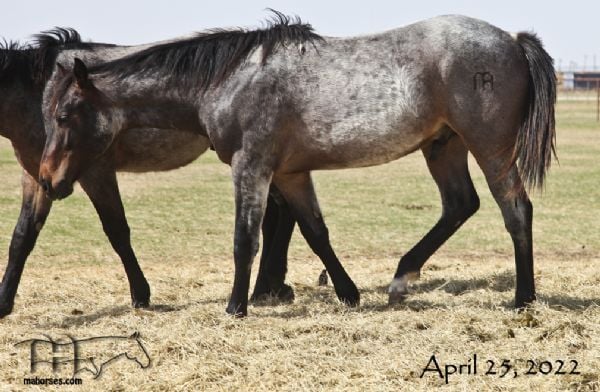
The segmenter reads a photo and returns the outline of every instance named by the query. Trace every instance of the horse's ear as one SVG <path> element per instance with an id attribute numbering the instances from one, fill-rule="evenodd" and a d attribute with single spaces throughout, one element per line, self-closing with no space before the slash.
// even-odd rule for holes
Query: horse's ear
<path id="1" fill-rule="evenodd" d="M 87 67 L 83 61 L 79 58 L 75 58 L 74 60 L 73 73 L 79 86 L 83 88 L 84 87 L 88 87 L 91 83 L 89 79 L 89 75 Z"/>

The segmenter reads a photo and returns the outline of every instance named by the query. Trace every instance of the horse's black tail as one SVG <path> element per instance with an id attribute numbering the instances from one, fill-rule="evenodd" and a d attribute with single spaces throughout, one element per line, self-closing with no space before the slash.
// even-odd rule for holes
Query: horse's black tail
<path id="1" fill-rule="evenodd" d="M 529 105 L 527 109 L 527 113 L 519 130 L 514 153 L 514 158 L 517 162 L 522 180 L 526 188 L 530 189 L 535 187 L 542 188 L 546 173 L 550 166 L 553 153 L 556 158 L 555 143 L 555 113 L 554 108 L 556 101 L 556 77 L 552 59 L 544 49 L 541 40 L 533 33 L 522 32 L 517 34 L 516 41 L 521 47 L 528 62 L 529 72 Z"/>

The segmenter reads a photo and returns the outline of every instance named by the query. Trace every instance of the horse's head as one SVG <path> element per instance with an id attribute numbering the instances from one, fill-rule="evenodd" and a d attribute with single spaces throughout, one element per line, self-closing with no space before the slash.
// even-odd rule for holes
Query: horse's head
<path id="1" fill-rule="evenodd" d="M 135 332 L 127 339 L 132 343 L 131 348 L 126 354 L 127 358 L 134 361 L 143 369 L 148 368 L 151 364 L 151 359 L 146 349 L 141 340 L 140 332 Z"/>
<path id="2" fill-rule="evenodd" d="M 55 74 L 50 82 L 43 107 L 47 138 L 40 166 L 39 180 L 48 196 L 53 199 L 63 199 L 73 192 L 73 184 L 97 158 L 105 152 L 111 144 L 121 124 L 117 110 L 110 104 L 110 100 L 95 86 L 89 75 L 86 65 L 80 59 L 75 59 L 72 70 L 67 70 L 58 63 Z"/>

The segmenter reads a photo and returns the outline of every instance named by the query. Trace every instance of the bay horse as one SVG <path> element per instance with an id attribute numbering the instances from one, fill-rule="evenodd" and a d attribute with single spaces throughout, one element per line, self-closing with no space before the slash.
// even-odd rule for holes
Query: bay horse
<path id="1" fill-rule="evenodd" d="M 17 158 L 23 168 L 22 183 L 23 198 L 19 218 L 11 239 L 8 262 L 0 287 L 0 318 L 10 314 L 14 305 L 14 300 L 27 257 L 34 247 L 39 234 L 51 209 L 52 203 L 37 181 L 46 137 L 43 125 L 41 105 L 45 85 L 54 68 L 56 60 L 71 61 L 75 55 L 92 62 L 111 59 L 149 47 L 145 45 L 127 47 L 96 43 L 85 43 L 74 29 L 57 28 L 35 36 L 34 44 L 22 44 L 7 42 L 0 44 L 0 135 L 10 139 Z M 175 169 L 192 161 L 209 148 L 209 139 L 193 131 L 150 128 L 132 129 L 122 133 L 115 141 L 109 152 L 95 162 L 79 180 L 99 215 L 104 230 L 111 244 L 122 260 L 129 282 L 133 307 L 149 306 L 150 290 L 130 243 L 130 234 L 117 183 L 115 171 L 143 172 Z M 284 283 L 287 266 L 287 249 L 295 223 L 286 205 L 280 199 L 278 205 L 271 196 L 264 224 L 264 244 L 259 273 L 253 296 L 257 298 L 266 294 L 273 295 L 286 300 L 293 298 L 293 289 Z M 143 137 L 145 144 L 142 150 L 137 142 Z"/>
<path id="2" fill-rule="evenodd" d="M 552 59 L 533 33 L 510 34 L 483 21 L 455 15 L 437 17 L 378 34 L 346 38 L 320 37 L 309 25 L 275 12 L 275 20 L 263 28 L 208 31 L 181 41 L 158 45 L 116 60 L 89 67 L 76 58 L 71 68 L 60 67 L 44 99 L 44 120 L 48 136 L 40 169 L 40 180 L 51 199 L 66 198 L 72 191 L 72 183 L 101 155 L 124 130 L 152 125 L 176 129 L 195 122 L 209 139 L 221 161 L 231 166 L 235 192 L 234 281 L 227 313 L 246 316 L 251 263 L 258 249 L 258 237 L 271 181 L 289 205 L 309 245 L 324 261 L 341 299 L 354 296 L 332 248 L 310 176 L 312 170 L 351 168 L 383 164 L 420 149 L 441 194 L 443 214 L 430 231 L 401 259 L 389 289 L 389 302 L 394 303 L 405 298 L 409 281 L 417 277 L 424 263 L 480 206 L 468 169 L 467 156 L 472 153 L 482 170 L 514 244 L 516 268 L 515 307 L 521 308 L 535 300 L 531 225 L 533 209 L 526 190 L 542 186 L 554 151 L 555 130 L 554 113 L 556 83 Z"/>

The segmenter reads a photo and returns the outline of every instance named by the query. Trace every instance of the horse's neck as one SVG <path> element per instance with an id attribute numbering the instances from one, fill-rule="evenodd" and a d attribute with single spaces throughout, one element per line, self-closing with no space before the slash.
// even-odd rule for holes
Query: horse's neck
<path id="1" fill-rule="evenodd" d="M 116 106 L 122 110 L 123 122 L 122 130 L 136 128 L 155 128 L 184 130 L 192 132 L 199 132 L 201 127 L 199 122 L 197 105 L 198 93 L 191 88 L 167 77 L 153 76 L 141 78 L 128 77 L 124 79 L 114 78 L 103 78 L 100 88 Z"/>
<path id="2" fill-rule="evenodd" d="M 12 136 L 19 132 L 15 128 L 20 122 L 27 119 L 29 113 L 25 113 L 27 107 L 22 107 L 27 103 L 31 90 L 31 86 L 35 86 L 34 75 L 29 75 L 28 69 L 33 69 L 33 59 L 26 50 L 16 49 L 1 49 L 0 54 L 0 134 L 12 140 Z"/>
<path id="3" fill-rule="evenodd" d="M 18 143 L 20 140 L 31 141 L 44 137 L 42 124 L 41 111 L 42 87 L 33 81 L 25 81 L 20 78 L 15 78 L 8 81 L 1 83 L 0 88 L 1 95 L 0 104 L 0 135 Z"/>
<path id="4" fill-rule="evenodd" d="M 5 90 L 0 101 L 0 134 L 10 140 L 14 149 L 15 154 L 21 165 L 26 171 L 36 178 L 39 170 L 39 165 L 45 142 L 45 135 L 42 118 L 41 109 L 41 87 L 38 87 L 39 91 L 32 92 L 30 87 L 26 87 L 21 83 L 13 83 L 12 88 Z"/>

